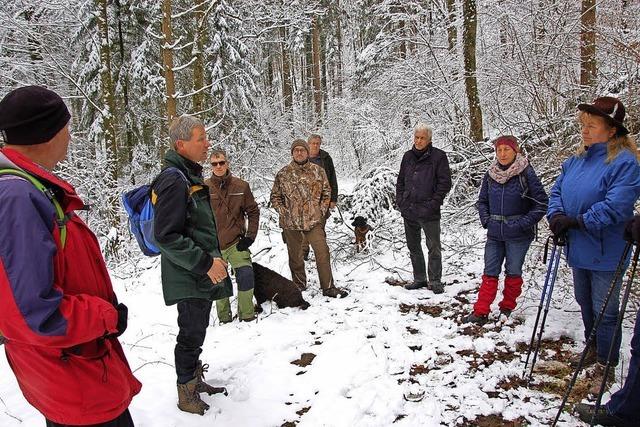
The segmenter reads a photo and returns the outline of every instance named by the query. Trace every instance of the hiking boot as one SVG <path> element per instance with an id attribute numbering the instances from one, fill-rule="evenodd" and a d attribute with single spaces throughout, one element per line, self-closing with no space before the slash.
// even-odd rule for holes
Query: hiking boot
<path id="1" fill-rule="evenodd" d="M 500 309 L 500 314 L 505 316 L 505 317 L 509 318 L 512 312 L 511 310 L 502 308 L 504 309 Z"/>
<path id="2" fill-rule="evenodd" d="M 633 424 L 609 413 L 605 405 L 601 405 L 598 409 L 597 414 L 595 411 L 595 405 L 580 403 L 575 405 L 574 409 L 580 419 L 586 423 L 590 423 L 593 419 L 593 425 L 611 426 L 620 427 L 631 427 Z"/>
<path id="3" fill-rule="evenodd" d="M 487 323 L 488 319 L 488 315 L 477 315 L 474 313 L 472 313 L 462 319 L 463 323 L 472 323 L 481 326 Z"/>
<path id="4" fill-rule="evenodd" d="M 329 288 L 322 291 L 323 296 L 331 297 L 332 298 L 336 298 L 338 297 L 343 298 L 347 296 L 349 294 L 346 290 L 333 286 Z"/>
<path id="5" fill-rule="evenodd" d="M 257 317 L 254 313 L 252 316 L 245 318 L 241 319 L 242 322 L 251 322 L 256 320 L 257 318 Z"/>
<path id="6" fill-rule="evenodd" d="M 210 395 L 222 393 L 226 396 L 228 395 L 226 388 L 222 387 L 214 387 L 208 384 L 204 381 L 205 377 L 204 373 L 208 371 L 209 366 L 208 364 L 204 364 L 199 359 L 196 366 L 195 377 L 196 381 L 197 379 L 196 390 L 197 393 L 206 393 Z"/>
<path id="7" fill-rule="evenodd" d="M 589 389 L 589 393 L 593 395 L 598 395 L 603 381 L 605 369 L 605 365 L 598 362 L 590 376 L 591 386 Z M 604 391 L 606 391 L 613 383 L 615 379 L 615 366 L 610 366 L 607 376 L 606 383 Z"/>
<path id="8" fill-rule="evenodd" d="M 443 284 L 439 281 L 434 281 L 429 283 L 428 288 L 430 288 L 433 292 L 435 294 L 441 294 L 444 292 L 444 288 Z"/>
<path id="9" fill-rule="evenodd" d="M 585 368 L 594 365 L 597 361 L 597 349 L 595 344 L 589 345 L 583 364 L 583 368 Z M 569 366 L 573 368 L 577 368 L 581 359 L 582 353 L 580 353 L 570 358 L 569 362 Z"/>
<path id="10" fill-rule="evenodd" d="M 428 283 L 425 281 L 423 282 L 414 282 L 410 284 L 405 285 L 404 288 L 408 290 L 414 290 L 426 287 L 428 287 Z"/>
<path id="11" fill-rule="evenodd" d="M 202 401 L 196 389 L 198 384 L 198 378 L 194 378 L 194 379 L 184 384 L 177 384 L 178 398 L 178 408 L 185 412 L 203 415 L 211 407 L 203 401 Z"/>

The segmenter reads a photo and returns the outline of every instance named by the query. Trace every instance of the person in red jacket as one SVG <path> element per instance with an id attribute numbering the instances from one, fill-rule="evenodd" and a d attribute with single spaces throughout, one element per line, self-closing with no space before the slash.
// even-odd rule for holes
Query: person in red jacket
<path id="1" fill-rule="evenodd" d="M 51 170 L 66 157 L 70 140 L 69 127 L 70 114 L 62 99 L 54 92 L 39 86 L 28 86 L 11 91 L 0 102 L 0 133 L 5 144 L 0 150 L 0 332 L 4 336 L 6 356 L 24 396 L 46 419 L 47 426 L 97 425 L 115 427 L 134 426 L 128 408 L 132 398 L 141 390 L 141 384 L 133 375 L 117 337 L 125 330 L 127 322 L 127 307 L 117 301 L 96 237 L 74 211 L 86 207 L 71 185 L 54 174 Z M 7 173 L 6 169 L 16 170 L 24 176 Z M 42 184 L 41 190 L 28 176 Z"/>

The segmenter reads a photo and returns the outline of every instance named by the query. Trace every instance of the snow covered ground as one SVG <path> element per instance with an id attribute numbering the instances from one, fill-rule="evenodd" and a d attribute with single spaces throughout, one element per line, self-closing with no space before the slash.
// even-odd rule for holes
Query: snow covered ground
<path id="1" fill-rule="evenodd" d="M 182 413 L 177 409 L 173 350 L 177 331 L 175 306 L 165 307 L 161 295 L 159 259 L 139 258 L 133 275 L 114 270 L 114 284 L 120 299 L 129 306 L 129 328 L 121 338 L 130 363 L 144 386 L 130 408 L 137 426 L 280 426 L 284 424 L 304 426 L 359 426 L 548 425 L 555 415 L 559 399 L 551 383 L 529 388 L 519 381 L 523 365 L 522 343 L 529 341 L 544 275 L 540 243 L 529 252 L 524 292 L 512 319 L 505 324 L 491 323 L 481 329 L 459 324 L 461 315 L 469 313 L 482 270 L 482 231 L 471 226 L 464 230 L 444 227 L 444 281 L 450 283 L 441 296 L 427 290 L 409 291 L 383 282 L 389 276 L 411 279 L 407 249 L 383 251 L 372 260 L 366 255 L 352 253 L 348 242 L 340 249 L 349 255 L 334 265 L 335 282 L 351 291 L 347 298 L 336 300 L 322 297 L 312 263 L 308 263 L 311 284 L 303 296 L 312 304 L 308 310 L 280 309 L 266 302 L 257 322 L 219 325 L 214 313 L 201 358 L 211 366 L 206 378 L 210 384 L 226 386 L 230 395 L 203 396 L 212 407 L 203 417 Z M 559 344 L 542 352 L 542 359 L 565 357 L 567 349 L 580 349 L 581 320 L 567 285 L 566 274 L 559 280 L 544 339 L 555 341 L 564 336 L 579 341 L 571 347 Z M 25 402 L 4 357 L 0 358 L 0 426 L 43 426 L 42 416 Z M 252 251 L 268 248 L 257 256 L 257 261 L 289 277 L 285 248 L 277 233 L 261 233 Z M 561 424 L 575 426 L 583 424 L 565 412 Z M 330 222 L 329 236 L 339 233 L 342 226 Z M 624 335 L 623 356 L 628 359 L 628 335 Z M 417 403 L 404 398 L 423 395 Z M 461 242 L 473 243 L 462 250 Z M 388 245 L 380 239 L 373 245 Z M 335 240 L 331 250 L 338 251 Z"/>

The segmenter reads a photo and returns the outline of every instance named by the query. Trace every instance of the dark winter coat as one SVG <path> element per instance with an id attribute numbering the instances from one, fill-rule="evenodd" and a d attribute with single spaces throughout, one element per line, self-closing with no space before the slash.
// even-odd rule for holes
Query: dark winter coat
<path id="1" fill-rule="evenodd" d="M 331 189 L 331 195 L 330 202 L 337 202 L 338 190 L 338 183 L 335 170 L 334 164 L 332 159 L 328 152 L 320 149 L 319 153 L 319 157 L 314 159 L 309 158 L 311 162 L 318 165 L 324 169 L 326 173 Z"/>
<path id="2" fill-rule="evenodd" d="M 445 197 L 451 188 L 451 174 L 447 157 L 444 151 L 430 145 L 421 153 L 414 147 L 405 153 L 402 160 L 396 186 L 396 203 L 403 217 L 409 219 L 416 219 L 424 221 L 438 220 L 441 216 L 440 209 Z"/>
<path id="3" fill-rule="evenodd" d="M 548 202 L 548 197 L 532 166 L 528 165 L 520 174 L 510 178 L 506 183 L 501 184 L 493 179 L 488 172 L 484 176 L 477 205 L 482 226 L 488 230 L 487 236 L 492 239 L 501 241 L 533 239 L 535 232 L 535 225 L 544 217 Z"/>
<path id="4" fill-rule="evenodd" d="M 164 300 L 167 305 L 175 304 L 186 298 L 219 299 L 233 295 L 229 277 L 215 286 L 207 274 L 213 263 L 213 258 L 221 258 L 214 216 L 210 203 L 209 189 L 204 183 L 201 166 L 181 156 L 175 150 L 169 150 L 165 157 L 163 170 L 170 166 L 180 170 L 189 180 L 188 187 L 181 173 L 168 171 L 160 174 L 153 184 L 154 208 L 154 232 L 161 254 L 161 271 Z"/>
<path id="5" fill-rule="evenodd" d="M 97 238 L 74 211 L 86 208 L 72 186 L 12 149 L 0 149 L 0 168 L 22 169 L 36 178 L 52 191 L 66 215 L 66 240 L 63 248 L 53 204 L 42 191 L 23 178 L 7 175 L 0 177 L 0 330 L 7 340 L 4 347 L 9 364 L 27 401 L 47 418 L 59 424 L 72 425 L 103 423 L 119 416 L 129 405 L 132 399 L 141 389 L 141 385 L 133 375 L 118 339 L 107 335 L 117 332 L 118 311 L 113 307 L 116 299 Z"/>
<path id="6" fill-rule="evenodd" d="M 623 233 L 625 222 L 633 217 L 634 205 L 640 195 L 640 167 L 634 153 L 628 150 L 622 150 L 615 159 L 607 163 L 607 143 L 593 144 L 584 155 L 571 157 L 562 164 L 562 172 L 552 187 L 547 215 L 550 220 L 557 213 L 577 218 L 581 224 L 580 229 L 569 229 L 567 237 L 567 260 L 570 267 L 601 271 L 614 271 L 624 250 L 625 244 Z"/>
<path id="7" fill-rule="evenodd" d="M 215 216 L 220 245 L 220 249 L 224 250 L 236 243 L 243 235 L 255 240 L 258 231 L 260 211 L 248 183 L 228 173 L 223 177 L 213 176 L 205 182 L 209 187 L 211 203 Z M 248 219 L 248 228 L 244 225 Z"/>

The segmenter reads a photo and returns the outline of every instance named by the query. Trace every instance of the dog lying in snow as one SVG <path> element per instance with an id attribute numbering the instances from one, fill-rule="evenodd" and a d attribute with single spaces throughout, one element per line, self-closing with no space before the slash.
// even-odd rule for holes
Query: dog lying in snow
<path id="1" fill-rule="evenodd" d="M 301 291 L 297 288 L 293 282 L 272 270 L 259 264 L 254 262 L 253 264 L 254 278 L 254 295 L 259 306 L 267 300 L 271 300 L 275 302 L 279 308 L 292 307 L 299 307 L 304 310 L 308 308 L 310 304 L 303 299 Z"/>
<path id="2" fill-rule="evenodd" d="M 362 216 L 356 216 L 351 224 L 354 228 L 355 237 L 356 239 L 355 243 L 356 247 L 356 252 L 361 252 L 365 248 L 367 239 L 367 234 L 372 228 L 367 222 L 366 218 Z"/>

